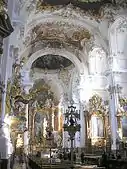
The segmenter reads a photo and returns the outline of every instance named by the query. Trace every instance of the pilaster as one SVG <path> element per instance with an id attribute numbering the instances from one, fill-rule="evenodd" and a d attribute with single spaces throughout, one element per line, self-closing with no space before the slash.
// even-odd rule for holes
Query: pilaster
<path id="1" fill-rule="evenodd" d="M 115 66 L 114 68 L 114 61 L 113 63 L 114 58 L 112 57 L 110 57 L 108 61 L 109 63 L 109 70 L 107 74 L 108 83 L 109 85 L 108 89 L 109 95 L 109 107 L 110 111 L 109 116 L 110 125 L 111 137 L 111 149 L 114 153 L 117 149 L 118 133 L 117 134 L 118 128 L 117 119 L 116 115 L 117 116 L 118 107 L 119 103 L 119 93 L 120 93 L 122 88 L 121 87 L 119 84 L 119 82 L 115 79 L 118 78 L 118 75 L 121 74 L 119 71 L 118 72 Z"/>
<path id="2" fill-rule="evenodd" d="M 109 81 L 109 89 L 108 89 L 110 97 L 109 101 L 110 105 L 110 119 L 112 142 L 112 150 L 115 151 L 117 150 L 117 146 L 118 136 L 117 129 L 118 131 L 117 117 L 116 117 L 118 109 L 119 101 L 119 95 L 121 88 L 125 93 L 122 94 L 127 94 L 124 89 L 126 88 L 127 80 L 126 81 L 127 63 L 126 52 L 127 26 L 127 21 L 126 16 L 122 15 L 119 15 L 111 26 L 109 30 L 109 36 L 110 52 L 109 61 L 108 59 L 109 65 L 109 73 L 107 77 L 108 77 Z"/>

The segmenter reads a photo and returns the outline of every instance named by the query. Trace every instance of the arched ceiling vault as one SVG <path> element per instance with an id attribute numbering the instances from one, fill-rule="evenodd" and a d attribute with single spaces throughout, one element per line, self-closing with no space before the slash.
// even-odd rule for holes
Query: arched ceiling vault
<path id="1" fill-rule="evenodd" d="M 29 53 L 26 54 L 28 55 L 23 57 L 27 58 L 26 57 L 28 58 L 35 52 L 40 49 L 45 48 L 54 48 L 64 49 L 71 52 L 75 54 L 78 59 L 82 62 L 84 60 L 84 56 L 82 50 L 84 46 L 84 43 L 81 42 L 84 41 L 82 42 L 88 41 L 91 37 L 91 35 L 89 31 L 83 27 L 79 27 L 75 25 L 72 25 L 68 23 L 65 23 L 61 21 L 61 23 L 51 23 L 47 22 L 43 24 L 39 24 L 34 27 L 27 35 L 24 41 L 24 46 L 25 48 L 29 48 Z"/>
<path id="2" fill-rule="evenodd" d="M 47 48 L 40 50 L 31 55 L 30 57 L 24 65 L 23 67 L 23 71 L 28 70 L 26 71 L 30 71 L 31 68 L 34 61 L 41 57 L 43 57 L 43 56 L 51 54 L 52 56 L 52 54 L 57 55 L 59 55 L 68 59 L 74 64 L 78 71 L 78 72 L 82 73 L 84 71 L 84 67 L 83 66 L 79 60 L 73 53 L 69 52 L 64 49 L 56 49 L 50 48 Z"/>
<path id="3" fill-rule="evenodd" d="M 32 30 L 38 25 L 46 25 L 48 23 L 50 27 L 53 23 L 58 24 L 60 26 L 68 26 L 68 29 L 70 25 L 72 29 L 77 28 L 75 27 L 81 28 L 85 28 L 83 29 L 89 30 L 90 33 L 93 34 L 93 29 L 96 33 L 98 30 L 97 31 L 98 24 L 97 22 L 92 20 L 89 18 L 84 17 L 80 18 L 76 17 L 79 16 L 78 13 L 76 14 L 71 18 L 68 18 L 63 16 L 63 17 L 56 14 L 53 17 L 53 13 L 52 15 L 39 14 L 34 16 L 35 17 L 31 19 L 33 20 L 29 20 L 29 22 L 26 26 L 27 29 L 26 30 L 25 35 L 27 36 L 31 30 Z M 59 11 L 61 14 L 62 16 L 62 11 Z M 73 24 L 73 28 L 72 26 Z"/>
<path id="4" fill-rule="evenodd" d="M 79 13 L 71 7 L 68 7 L 64 8 L 51 11 L 46 12 L 46 11 L 35 13 L 31 16 L 27 22 L 27 24 L 25 27 L 24 47 L 25 49 L 21 55 L 20 55 L 22 60 L 24 61 L 23 70 L 23 71 L 27 70 L 30 71 L 33 64 L 38 58 L 43 57 L 46 55 L 59 55 L 68 59 L 72 62 L 77 69 L 79 73 L 84 73 L 84 69 L 88 74 L 87 62 L 88 61 L 84 62 L 85 54 L 86 54 L 83 49 L 84 49 L 85 43 L 89 42 L 94 35 L 95 39 L 97 37 L 101 34 L 99 31 L 97 21 L 93 20 L 89 17 Z M 105 43 L 102 37 L 101 40 Z M 103 43 L 100 42 L 100 47 Z"/>
<path id="5" fill-rule="evenodd" d="M 59 48 L 64 48 L 67 50 L 72 50 L 75 54 L 75 51 L 81 53 L 83 48 L 85 44 L 85 42 L 89 41 L 92 36 L 95 36 L 95 38 L 99 38 L 101 37 L 100 43 L 99 45 L 106 49 L 107 45 L 106 41 L 104 40 L 98 27 L 98 22 L 94 20 L 91 19 L 91 17 L 86 16 L 78 11 L 79 13 L 74 9 L 70 7 L 65 7 L 67 8 L 58 9 L 51 11 L 46 12 L 44 11 L 39 13 L 33 14 L 31 16 L 27 22 L 27 26 L 26 24 L 25 28 L 24 47 L 28 47 L 28 49 L 31 45 L 31 48 L 28 54 L 28 58 L 38 47 L 39 49 L 38 44 L 41 45 L 41 43 L 44 47 Z M 80 59 L 82 60 L 81 56 Z M 81 42 L 83 41 L 84 43 Z"/>

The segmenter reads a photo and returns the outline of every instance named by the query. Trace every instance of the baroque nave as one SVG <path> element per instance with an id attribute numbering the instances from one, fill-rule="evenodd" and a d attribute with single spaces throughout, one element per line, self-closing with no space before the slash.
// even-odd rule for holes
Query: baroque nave
<path id="1" fill-rule="evenodd" d="M 0 168 L 5 169 L 15 169 L 15 163 L 25 163 L 25 167 L 30 169 L 55 168 L 95 168 L 108 168 L 115 169 L 116 162 L 119 169 L 123 166 L 123 169 L 127 167 L 127 89 L 127 52 L 126 48 L 127 40 L 127 5 L 126 0 L 60 0 L 7 0 L 0 0 L 0 93 L 1 109 L 0 132 Z M 105 155 L 110 165 L 101 164 Z"/>

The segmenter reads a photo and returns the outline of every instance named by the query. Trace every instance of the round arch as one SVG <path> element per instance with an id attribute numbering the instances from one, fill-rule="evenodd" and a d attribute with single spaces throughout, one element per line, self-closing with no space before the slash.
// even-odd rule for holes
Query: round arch
<path id="1" fill-rule="evenodd" d="M 126 38 L 127 34 L 126 35 L 127 30 L 126 32 L 127 28 L 127 15 L 120 15 L 116 17 L 114 22 L 110 25 L 108 33 L 109 39 L 110 55 L 119 57 L 119 56 L 124 58 L 125 56 L 123 54 L 121 50 L 124 50 L 124 47 L 126 50 L 126 46 L 123 44 L 126 42 Z M 119 39 L 120 37 L 120 41 Z"/>
<path id="2" fill-rule="evenodd" d="M 116 30 L 124 20 L 125 21 L 127 22 L 127 15 L 118 15 L 115 19 L 115 21 L 110 25 L 109 30 L 109 37 L 111 33 L 117 33 L 113 31 Z"/>
<path id="3" fill-rule="evenodd" d="M 23 68 L 23 70 L 30 70 L 32 66 L 32 63 L 37 59 L 40 57 L 44 57 L 42 56 L 49 54 L 59 55 L 68 59 L 74 64 L 77 69 L 79 73 L 83 73 L 84 71 L 84 67 L 83 63 L 81 63 L 77 57 L 72 53 L 64 49 L 47 48 L 46 48 L 41 50 L 40 50 L 32 54 L 24 65 Z M 86 72 L 86 67 L 85 70 Z"/>

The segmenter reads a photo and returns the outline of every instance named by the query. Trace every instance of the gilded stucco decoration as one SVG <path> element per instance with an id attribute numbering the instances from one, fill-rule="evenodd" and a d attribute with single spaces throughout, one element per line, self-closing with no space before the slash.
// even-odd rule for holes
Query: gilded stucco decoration
<path id="1" fill-rule="evenodd" d="M 22 65 L 17 63 L 16 62 L 13 66 L 13 78 L 12 83 L 8 83 L 8 84 L 7 105 L 11 116 L 12 116 L 13 123 L 12 125 L 12 129 L 16 129 L 14 128 L 16 127 L 18 131 L 25 131 L 26 121 L 25 113 L 26 105 L 27 104 L 31 105 L 36 102 L 36 111 L 38 111 L 41 113 L 50 112 L 52 106 L 58 105 L 58 102 L 56 98 L 50 88 L 45 82 L 44 80 L 40 80 L 36 82 L 35 83 L 31 89 L 29 90 L 29 94 L 26 94 L 24 88 L 21 83 L 22 79 L 21 73 Z"/>
<path id="2" fill-rule="evenodd" d="M 26 120 L 25 115 L 25 104 L 27 104 L 28 102 L 26 103 L 26 98 L 24 99 L 25 98 L 20 99 L 19 100 L 19 96 L 21 98 L 21 97 L 23 93 L 23 88 L 21 84 L 21 81 L 22 77 L 20 71 L 22 67 L 22 64 L 20 63 L 14 63 L 13 66 L 13 76 L 12 80 L 8 82 L 7 93 L 6 107 L 8 108 L 8 112 L 12 118 L 12 127 L 11 125 L 12 130 L 16 130 L 22 132 L 24 131 L 25 127 Z"/>
<path id="3" fill-rule="evenodd" d="M 11 98 L 10 94 L 11 86 L 11 81 L 9 79 L 7 85 L 6 98 L 6 113 L 9 114 L 11 113 L 11 105 L 12 107 L 11 102 Z"/>
<path id="4" fill-rule="evenodd" d="M 106 109 L 104 103 L 102 99 L 99 95 L 96 95 L 92 96 L 92 97 L 89 101 L 89 109 L 90 113 L 94 114 L 92 115 L 103 116 L 106 111 Z"/>
<path id="5" fill-rule="evenodd" d="M 15 130 L 23 132 L 25 128 L 26 119 L 25 116 L 25 104 L 27 104 L 29 100 L 26 99 L 26 95 L 23 96 L 23 87 L 21 83 L 22 79 L 21 72 L 20 72 L 22 68 L 22 64 L 19 62 L 18 64 L 17 60 L 13 65 L 13 75 L 12 79 L 8 81 L 7 90 L 6 108 L 6 112 L 11 116 L 12 120 L 12 127 L 11 125 L 12 130 Z"/>
<path id="6" fill-rule="evenodd" d="M 125 97 L 120 97 L 119 100 L 120 109 L 118 111 L 117 116 L 121 116 L 122 117 L 123 116 L 127 116 L 127 98 Z"/>
<path id="7" fill-rule="evenodd" d="M 49 89 L 51 88 L 42 81 L 40 81 L 36 84 L 29 90 L 29 94 L 26 94 L 26 93 L 21 83 L 22 81 L 21 70 L 22 68 L 20 64 L 15 64 L 13 65 L 14 69 L 13 76 L 14 76 L 13 81 L 11 87 L 10 94 L 13 100 L 12 100 L 14 105 L 15 102 L 16 104 L 22 102 L 20 103 L 27 104 L 30 102 L 34 102 L 36 99 L 41 97 L 41 102 L 46 101 L 46 98 L 45 98 L 47 95 L 53 99 L 53 94 L 48 92 L 51 90 Z"/>
<path id="8" fill-rule="evenodd" d="M 22 69 L 22 64 L 20 63 L 15 62 L 13 65 L 13 76 L 11 85 L 10 94 L 14 99 L 17 95 L 21 95 L 22 93 L 21 80 L 22 78 L 20 70 Z"/>

